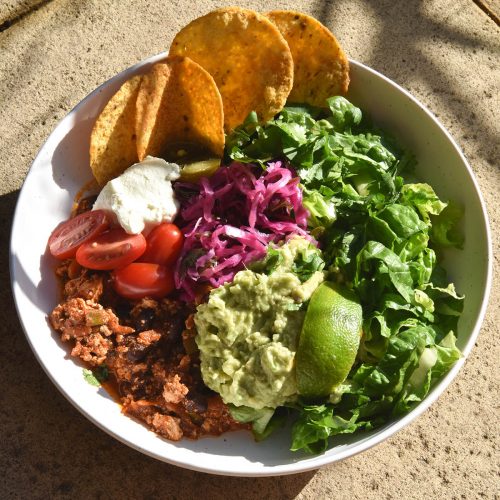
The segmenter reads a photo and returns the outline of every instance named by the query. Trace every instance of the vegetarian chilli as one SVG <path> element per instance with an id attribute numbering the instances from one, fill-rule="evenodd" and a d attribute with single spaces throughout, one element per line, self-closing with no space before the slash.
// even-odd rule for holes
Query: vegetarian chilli
<path id="1" fill-rule="evenodd" d="M 93 385 L 102 385 L 117 397 L 123 411 L 163 437 L 175 441 L 240 430 L 250 431 L 260 441 L 292 421 L 290 449 L 319 454 L 335 443 L 333 436 L 375 428 L 412 409 L 461 356 L 454 343 L 463 302 L 440 263 L 441 249 L 464 244 L 457 225 L 463 213 L 458 205 L 440 200 L 430 185 L 412 180 L 419 177 L 416 159 L 344 97 L 349 83 L 349 62 L 334 36 L 314 18 L 294 11 L 273 11 L 265 15 L 235 7 L 218 9 L 192 22 L 175 37 L 169 57 L 124 83 L 99 114 L 90 138 L 90 167 L 101 189 L 96 196 L 81 199 L 70 218 L 55 228 L 48 241 L 49 252 L 60 261 L 55 271 L 62 284 L 62 299 L 49 316 L 52 326 L 86 366 L 82 375 Z"/>

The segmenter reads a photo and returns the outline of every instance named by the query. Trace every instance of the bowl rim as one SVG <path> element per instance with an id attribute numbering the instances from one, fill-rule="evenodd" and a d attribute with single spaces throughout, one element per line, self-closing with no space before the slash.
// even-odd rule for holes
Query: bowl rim
<path id="1" fill-rule="evenodd" d="M 468 340 L 462 351 L 463 356 L 418 405 L 406 415 L 388 424 L 377 433 L 360 443 L 355 443 L 346 450 L 342 450 L 332 456 L 324 454 L 315 457 L 313 463 L 303 463 L 303 459 L 293 463 L 270 466 L 259 463 L 254 463 L 260 469 L 250 471 L 226 469 L 202 465 L 195 465 L 185 460 L 168 457 L 137 445 L 93 417 L 72 398 L 71 394 L 66 392 L 55 377 L 53 377 L 31 341 L 30 336 L 18 303 L 15 285 L 16 280 L 13 245 L 14 231 L 19 215 L 20 200 L 26 181 L 45 146 L 62 122 L 107 86 L 129 73 L 133 73 L 148 64 L 152 64 L 165 58 L 167 53 L 163 52 L 146 58 L 121 71 L 97 87 L 72 108 L 54 127 L 39 149 L 27 173 L 17 199 L 12 222 L 9 246 L 9 265 L 11 289 L 18 317 L 27 341 L 37 360 L 51 381 L 68 401 L 82 414 L 99 428 L 122 443 L 148 456 L 170 464 L 196 471 L 219 475 L 243 477 L 261 477 L 294 474 L 317 469 L 325 465 L 340 461 L 369 449 L 390 437 L 417 418 L 433 404 L 453 380 L 464 363 L 475 343 L 485 316 L 491 290 L 493 269 L 492 260 L 492 242 L 490 224 L 485 202 L 477 180 L 467 160 L 452 136 L 440 122 L 428 109 L 406 90 L 386 76 L 364 64 L 353 59 L 349 59 L 349 64 L 382 80 L 409 99 L 433 121 L 451 144 L 466 168 L 481 206 L 487 247 L 487 267 L 484 293 L 478 315 Z"/>

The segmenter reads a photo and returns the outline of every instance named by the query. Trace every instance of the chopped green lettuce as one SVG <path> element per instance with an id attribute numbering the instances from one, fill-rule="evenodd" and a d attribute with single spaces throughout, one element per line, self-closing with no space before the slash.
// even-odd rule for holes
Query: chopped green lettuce
<path id="1" fill-rule="evenodd" d="M 433 219 L 432 226 L 431 237 L 434 243 L 447 247 L 452 247 L 463 248 L 464 238 L 458 226 L 463 216 L 463 209 L 457 203 L 450 202 L 442 212 Z"/>
<path id="2" fill-rule="evenodd" d="M 281 407 L 277 409 L 269 408 L 256 409 L 245 406 L 237 406 L 230 404 L 229 409 L 232 416 L 236 420 L 243 423 L 251 423 L 253 435 L 257 441 L 261 441 L 269 436 L 274 431 L 283 426 L 287 416 L 286 408 Z"/>
<path id="3" fill-rule="evenodd" d="M 441 247 L 462 247 L 464 242 L 459 226 L 464 211 L 458 204 L 441 201 L 430 185 L 423 183 L 405 183 L 402 175 L 414 171 L 415 157 L 402 148 L 389 136 L 378 130 L 364 117 L 359 109 L 343 97 L 333 97 L 328 100 L 328 110 L 302 106 L 288 106 L 270 122 L 259 124 L 253 115 L 227 139 L 226 155 L 232 160 L 260 163 L 265 169 L 265 161 L 280 159 L 285 161 L 295 170 L 301 182 L 304 204 L 309 211 L 309 229 L 318 240 L 329 279 L 343 282 L 357 294 L 363 306 L 363 333 L 357 359 L 346 381 L 328 401 L 296 401 L 290 407 L 296 418 L 292 432 L 292 450 L 320 453 L 326 449 L 332 436 L 375 428 L 412 409 L 461 356 L 455 344 L 458 320 L 463 308 L 463 297 L 457 294 L 438 261 Z M 270 415 L 243 416 L 240 409 L 239 417 L 252 421 L 258 436 L 267 435 L 277 424 Z M 320 266 L 318 260 L 304 258 L 294 271 L 306 278 Z M 276 256 L 270 251 L 267 261 L 271 271 Z"/>

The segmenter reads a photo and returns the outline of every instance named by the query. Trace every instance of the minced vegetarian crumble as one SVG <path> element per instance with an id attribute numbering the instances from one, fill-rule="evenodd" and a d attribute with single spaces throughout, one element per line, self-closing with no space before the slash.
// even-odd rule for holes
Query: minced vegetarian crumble
<path id="1" fill-rule="evenodd" d="M 146 298 L 136 301 L 129 301 L 118 296 L 110 284 L 110 273 L 89 270 L 81 267 L 73 259 L 62 262 L 55 271 L 63 285 L 63 301 L 50 313 L 50 322 L 63 341 L 72 343 L 71 355 L 80 358 L 92 368 L 106 366 L 109 373 L 108 383 L 113 385 L 120 399 L 123 413 L 137 418 L 158 434 L 170 440 L 177 441 L 184 437 L 195 439 L 205 435 L 219 435 L 227 431 L 250 428 L 245 424 L 234 421 L 220 396 L 206 387 L 201 377 L 198 352 L 194 338 L 195 333 L 192 318 L 193 310 L 180 301 L 172 298 L 157 300 Z"/>

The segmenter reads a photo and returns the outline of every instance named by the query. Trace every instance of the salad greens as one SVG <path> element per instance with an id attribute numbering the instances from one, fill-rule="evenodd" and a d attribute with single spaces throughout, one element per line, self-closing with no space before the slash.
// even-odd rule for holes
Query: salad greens
<path id="1" fill-rule="evenodd" d="M 309 212 L 308 224 L 322 251 L 329 280 L 341 282 L 356 292 L 363 307 L 363 334 L 357 360 L 345 382 L 328 401 L 299 401 L 290 405 L 289 411 L 296 413 L 291 449 L 317 453 L 325 450 L 331 436 L 375 428 L 408 411 L 425 396 L 433 385 L 462 356 L 455 345 L 458 318 L 463 308 L 463 299 L 448 281 L 438 259 L 440 248 L 448 246 L 461 248 L 464 239 L 457 227 L 463 212 L 458 205 L 441 201 L 430 185 L 423 183 L 405 183 L 402 174 L 412 172 L 416 162 L 411 154 L 398 146 L 391 137 L 375 129 L 356 107 L 343 97 L 333 97 L 328 100 L 329 112 L 306 106 L 288 106 L 274 119 L 261 126 L 253 114 L 227 138 L 226 153 L 228 160 L 265 165 L 270 160 L 286 161 L 299 177 L 304 197 L 303 202 Z M 267 424 L 276 427 L 276 420 L 269 413 L 240 415 L 241 420 L 255 422 L 254 431 L 257 436 L 268 435 Z M 305 262 L 300 271 L 306 278 L 310 270 L 318 268 L 319 262 Z M 267 262 L 272 263 L 272 251 Z"/>

